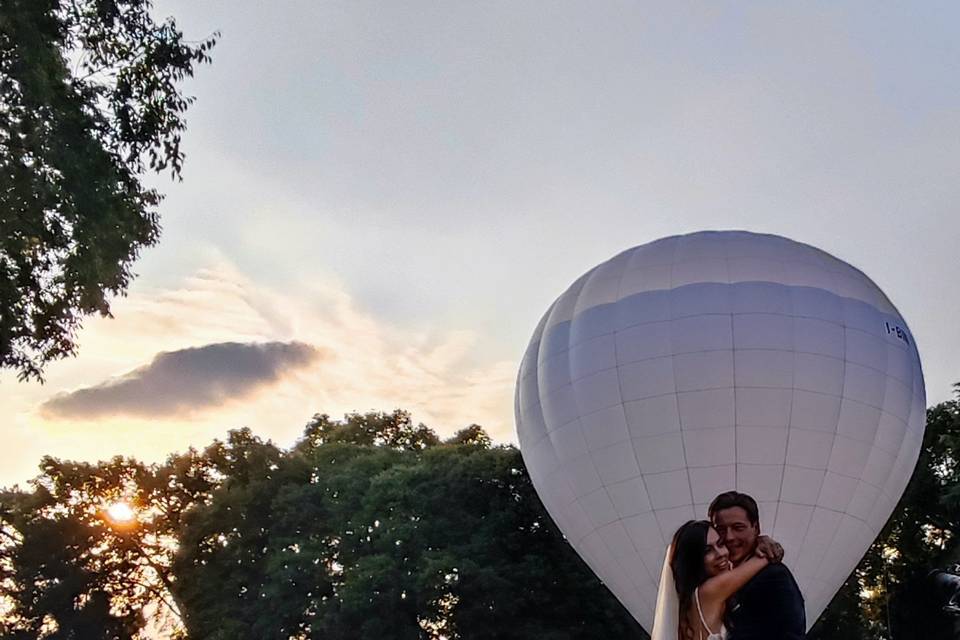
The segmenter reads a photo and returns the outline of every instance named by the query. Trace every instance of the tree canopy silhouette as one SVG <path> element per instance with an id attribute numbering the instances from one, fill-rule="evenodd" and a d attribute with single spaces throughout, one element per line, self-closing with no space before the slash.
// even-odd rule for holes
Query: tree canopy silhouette
<path id="1" fill-rule="evenodd" d="M 320 414 L 306 428 L 303 439 L 286 455 L 261 443 L 252 443 L 249 457 L 256 472 L 225 479 L 206 504 L 190 512 L 173 569 L 179 578 L 173 589 L 190 613 L 185 623 L 190 638 L 477 638 L 640 638 L 643 631 L 578 558 L 549 519 L 533 489 L 516 448 L 492 446 L 485 432 L 474 424 L 444 442 L 423 425 L 415 425 L 405 411 L 388 414 L 349 415 L 341 422 Z"/>
<path id="2" fill-rule="evenodd" d="M 957 537 L 960 528 L 960 385 L 956 385 L 956 398 L 928 408 L 925 434 L 918 462 L 907 488 L 881 533 L 808 635 L 811 640 L 857 640 L 864 639 L 931 640 L 957 637 L 953 634 L 939 635 L 953 623 L 933 608 L 924 581 L 931 570 L 960 562 L 960 548 Z"/>
<path id="3" fill-rule="evenodd" d="M 551 521 L 533 489 L 517 448 L 493 445 L 481 427 L 472 424 L 445 441 L 404 411 L 349 415 L 339 420 L 320 413 L 307 424 L 297 445 L 285 450 L 243 428 L 199 452 L 191 450 L 152 466 L 121 457 L 94 465 L 44 458 L 40 474 L 28 488 L 0 492 L 0 638 L 39 638 L 137 638 L 150 619 L 166 621 L 175 638 L 200 640 L 257 638 L 518 639 L 644 638 L 642 629 L 581 561 Z M 957 562 L 960 476 L 956 453 L 960 437 L 960 396 L 930 409 L 921 458 L 905 494 L 883 532 L 809 634 L 810 639 L 935 639 L 948 622 L 940 618 L 919 584 L 931 569 Z M 113 522 L 106 507 L 122 499 L 138 514 L 134 523 Z"/>
<path id="4" fill-rule="evenodd" d="M 131 266 L 142 248 L 156 243 L 160 231 L 157 208 L 162 195 L 140 182 L 146 171 L 169 171 L 173 177 L 180 177 L 184 157 L 180 146 L 185 124 L 184 115 L 193 98 L 182 94 L 180 84 L 199 64 L 209 62 L 216 35 L 197 43 L 186 42 L 172 17 L 158 23 L 150 15 L 152 0 L 1 0 L 0 5 L 0 366 L 17 370 L 21 379 L 41 378 L 45 363 L 75 353 L 75 335 L 84 316 L 94 313 L 110 315 L 110 295 L 124 294 L 132 277 Z"/>

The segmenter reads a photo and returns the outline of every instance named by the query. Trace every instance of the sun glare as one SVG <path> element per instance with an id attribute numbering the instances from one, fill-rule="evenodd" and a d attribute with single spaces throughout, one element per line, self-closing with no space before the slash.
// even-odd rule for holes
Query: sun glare
<path id="1" fill-rule="evenodd" d="M 111 504 L 106 510 L 107 515 L 111 522 L 121 525 L 131 524 L 136 519 L 136 513 L 128 503 L 122 501 Z"/>

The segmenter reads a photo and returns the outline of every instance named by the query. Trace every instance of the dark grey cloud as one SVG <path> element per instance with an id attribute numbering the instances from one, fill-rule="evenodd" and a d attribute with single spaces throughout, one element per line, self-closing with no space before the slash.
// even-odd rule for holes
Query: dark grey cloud
<path id="1" fill-rule="evenodd" d="M 120 377 L 89 387 L 57 395 L 43 404 L 41 410 L 45 416 L 78 419 L 120 414 L 152 417 L 183 414 L 218 406 L 247 395 L 259 388 L 278 381 L 286 372 L 306 365 L 320 357 L 323 353 L 313 346 L 300 342 L 239 343 L 225 342 L 157 354 L 151 362 Z"/>

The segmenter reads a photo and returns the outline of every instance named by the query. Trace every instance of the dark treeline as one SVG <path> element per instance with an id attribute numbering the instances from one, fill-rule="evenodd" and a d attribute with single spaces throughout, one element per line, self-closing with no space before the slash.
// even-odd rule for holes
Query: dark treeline
<path id="1" fill-rule="evenodd" d="M 0 498 L 0 604 L 4 611 L 0 629 L 3 638 L 110 639 L 136 638 L 161 622 L 174 637 L 196 639 L 380 638 L 549 639 L 635 639 L 647 636 L 574 553 L 543 510 L 515 447 L 494 445 L 480 427 L 472 425 L 445 441 L 403 412 L 346 415 L 342 421 L 318 414 L 307 426 L 299 443 L 284 450 L 243 428 L 199 452 L 191 450 L 156 466 L 119 458 L 94 465 L 44 458 L 40 474 L 27 489 L 5 490 Z M 953 562 L 958 511 L 957 439 L 960 435 L 960 402 L 953 400 L 930 409 L 923 452 L 912 481 L 888 525 L 810 634 L 810 638 L 855 639 L 894 638 L 932 638 L 930 600 L 920 587 L 929 569 Z M 105 508 L 122 499 L 133 505 L 139 517 L 133 522 L 112 521 Z"/>
<path id="2" fill-rule="evenodd" d="M 156 606 L 181 638 L 231 639 L 346 638 L 638 638 L 643 631 L 567 545 L 541 506 L 515 447 L 494 447 L 481 428 L 472 425 L 445 442 L 402 410 L 389 414 L 350 415 L 340 422 L 320 414 L 309 423 L 299 444 L 285 451 L 243 429 L 199 452 L 190 451 L 153 466 L 118 458 L 96 465 L 45 459 L 30 491 L 6 491 L 2 496 L 2 594 L 7 611 L 1 627 L 3 638 L 91 638 L 135 638 Z M 123 498 L 129 500 L 141 514 L 138 523 L 124 526 L 111 522 L 103 507 Z"/>

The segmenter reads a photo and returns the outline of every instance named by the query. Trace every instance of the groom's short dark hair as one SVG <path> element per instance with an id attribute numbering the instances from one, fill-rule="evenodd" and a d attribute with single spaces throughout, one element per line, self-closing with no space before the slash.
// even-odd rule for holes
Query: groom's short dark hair
<path id="1" fill-rule="evenodd" d="M 756 525 L 759 520 L 759 512 L 757 503 L 754 498 L 747 494 L 734 491 L 729 491 L 720 494 L 713 500 L 708 509 L 708 517 L 712 522 L 716 512 L 722 510 L 734 507 L 740 507 L 745 511 L 751 524 Z"/>

